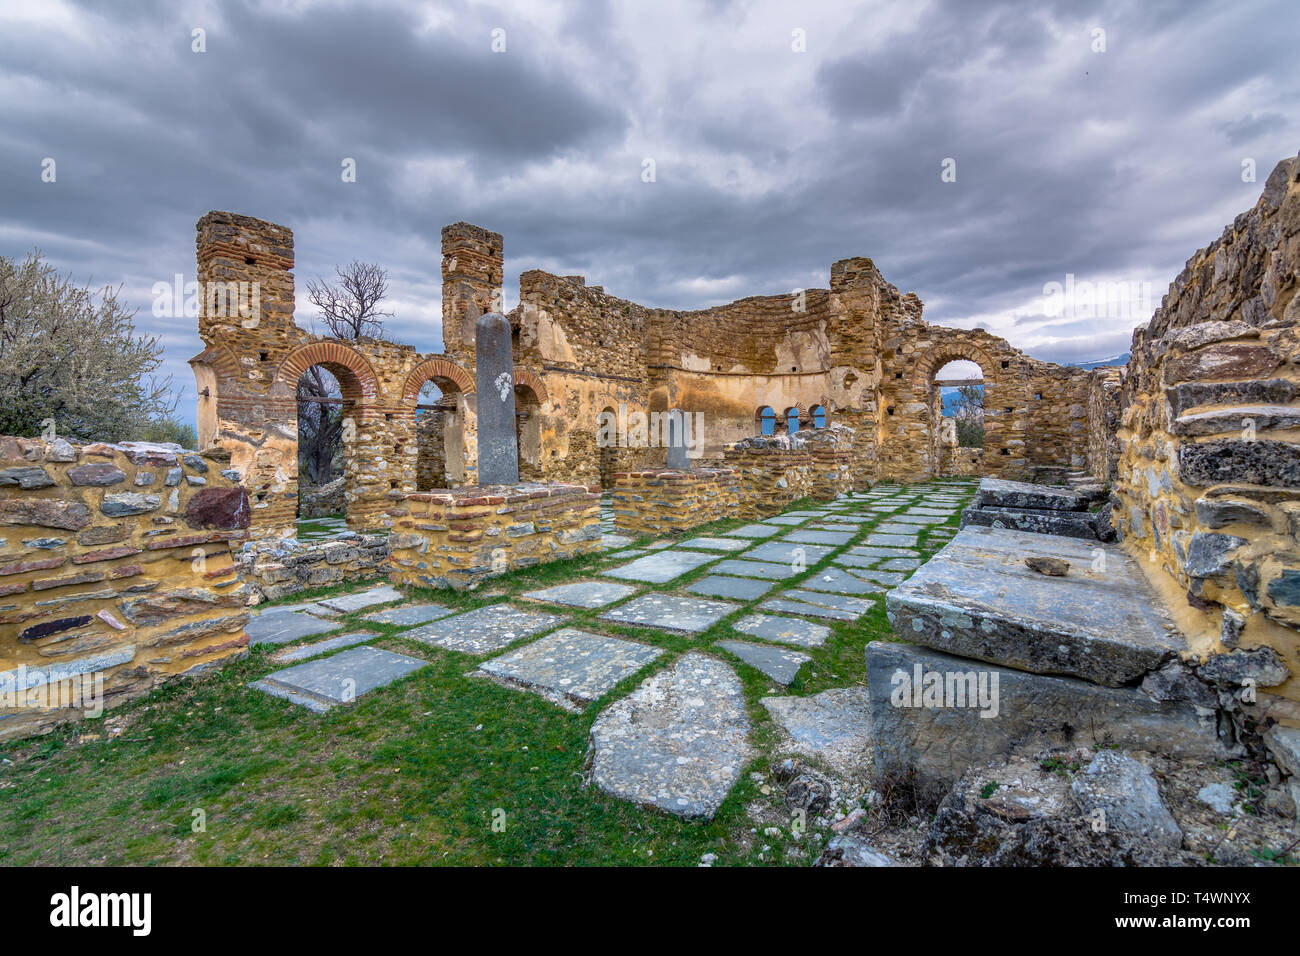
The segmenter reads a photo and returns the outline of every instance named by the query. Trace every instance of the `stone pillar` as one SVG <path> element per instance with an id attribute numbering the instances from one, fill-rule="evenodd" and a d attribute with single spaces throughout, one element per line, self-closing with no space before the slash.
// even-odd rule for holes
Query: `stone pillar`
<path id="1" fill-rule="evenodd" d="M 508 320 L 500 313 L 487 313 L 478 318 L 476 324 L 476 366 L 478 481 L 480 485 L 517 484 L 519 480 L 511 331 Z"/>
<path id="2" fill-rule="evenodd" d="M 671 470 L 690 470 L 691 464 L 688 449 L 688 438 L 686 432 L 690 424 L 689 416 L 680 409 L 671 409 L 667 414 L 667 429 L 668 433 L 667 456 L 667 468 Z"/>
<path id="3" fill-rule="evenodd" d="M 501 235 L 471 224 L 459 222 L 444 227 L 442 231 L 442 296 L 444 353 L 451 360 L 472 372 L 475 362 L 475 323 L 479 316 L 485 313 L 502 311 L 503 255 L 503 241 Z"/>

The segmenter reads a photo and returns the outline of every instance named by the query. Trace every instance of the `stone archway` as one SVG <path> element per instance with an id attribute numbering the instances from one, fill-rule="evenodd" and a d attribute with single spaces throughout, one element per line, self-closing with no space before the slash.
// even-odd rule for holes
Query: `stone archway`
<path id="1" fill-rule="evenodd" d="M 985 474 L 984 456 L 989 452 L 973 449 L 958 453 L 943 440 L 943 389 L 954 384 L 946 384 L 938 376 L 944 368 L 955 362 L 969 362 L 979 367 L 980 375 L 978 382 L 982 389 L 985 407 L 989 407 L 989 398 L 997 383 L 996 372 L 999 364 L 985 349 L 974 343 L 961 339 L 941 344 L 919 359 L 913 369 L 912 393 L 924 408 L 922 423 L 927 450 L 927 474 L 931 477 L 949 473 L 970 474 Z M 990 432 L 997 432 L 988 428 L 989 419 L 985 419 L 985 445 L 989 442 Z"/>
<path id="2" fill-rule="evenodd" d="M 435 356 L 421 362 L 408 373 L 402 389 L 402 417 L 410 431 L 408 447 L 412 448 L 410 467 L 417 490 L 424 491 L 442 487 L 456 487 L 473 483 L 476 475 L 476 457 L 473 398 L 475 389 L 473 378 L 464 368 L 446 358 Z M 442 393 L 432 408 L 418 408 L 420 393 L 426 382 L 432 382 Z"/>

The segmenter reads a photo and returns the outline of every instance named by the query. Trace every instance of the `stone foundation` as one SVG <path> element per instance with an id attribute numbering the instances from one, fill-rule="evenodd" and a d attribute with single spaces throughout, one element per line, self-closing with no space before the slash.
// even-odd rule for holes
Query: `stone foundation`
<path id="1" fill-rule="evenodd" d="M 86 715 L 94 706 L 69 706 L 73 686 L 93 695 L 98 682 L 104 707 L 115 706 L 175 677 L 198 673 L 247 650 L 246 589 L 237 576 L 230 545 L 245 538 L 251 512 L 246 492 L 221 475 L 218 460 L 169 447 L 139 443 L 74 445 L 66 441 L 0 437 L 0 739 L 20 738 Z"/>
<path id="2" fill-rule="evenodd" d="M 697 526 L 737 515 L 738 491 L 735 472 L 728 468 L 684 471 L 668 470 L 621 472 L 615 474 L 613 497 L 616 528 L 622 533 L 637 536 L 683 532 Z"/>
<path id="3" fill-rule="evenodd" d="M 510 486 L 478 486 L 403 495 L 387 511 L 392 523 L 390 580 L 396 584 L 473 589 L 484 580 L 516 569 L 600 552 L 599 493 L 595 486 L 556 484 L 522 484 Z"/>
<path id="4" fill-rule="evenodd" d="M 306 590 L 366 579 L 386 574 L 389 566 L 389 536 L 385 534 L 362 535 L 350 532 L 333 539 L 305 543 L 292 539 L 265 540 L 246 543 L 240 558 L 240 577 L 249 588 L 252 603 L 274 600 Z"/>

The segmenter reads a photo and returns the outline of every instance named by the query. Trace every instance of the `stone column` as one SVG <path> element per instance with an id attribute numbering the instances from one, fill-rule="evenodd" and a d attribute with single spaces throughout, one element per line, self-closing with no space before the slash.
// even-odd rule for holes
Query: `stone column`
<path id="1" fill-rule="evenodd" d="M 511 331 L 508 320 L 500 313 L 487 313 L 478 318 L 475 330 L 477 418 L 478 480 L 479 485 L 517 484 L 519 480 Z"/>

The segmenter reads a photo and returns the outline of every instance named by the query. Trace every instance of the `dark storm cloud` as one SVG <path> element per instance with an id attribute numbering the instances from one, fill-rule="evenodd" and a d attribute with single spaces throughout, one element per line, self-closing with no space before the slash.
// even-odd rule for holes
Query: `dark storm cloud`
<path id="1" fill-rule="evenodd" d="M 652 5 L 599 2 L 556 5 L 388 2 L 79 5 L 40 0 L 0 10 L 0 181 L 5 184 L 0 253 L 16 256 L 39 244 L 61 269 L 123 287 L 140 311 L 139 326 L 165 336 L 169 370 L 192 393 L 184 361 L 201 347 L 190 321 L 153 318 L 149 286 L 193 271 L 193 222 L 212 207 L 286 223 L 296 231 L 298 287 L 355 257 L 390 268 L 394 335 L 427 351 L 439 347 L 438 231 L 463 218 L 505 234 L 508 305 L 524 268 L 585 274 L 592 283 L 653 306 L 697 308 L 747 295 L 826 285 L 833 260 L 869 254 L 891 281 L 922 296 L 929 320 L 966 327 L 979 324 L 1046 359 L 1087 360 L 1124 351 L 1137 315 L 1061 320 L 1042 311 L 1045 283 L 1080 280 L 1151 282 L 1155 303 L 1187 257 L 1257 198 L 1272 164 L 1300 148 L 1299 85 L 1285 0 L 1235 4 L 1042 2 L 812 5 L 664 0 Z M 39 181 L 44 156 L 58 160 L 58 184 Z M 191 53 L 190 30 L 206 29 L 208 52 Z M 340 182 L 342 158 L 357 160 L 358 182 Z M 939 180 L 944 158 L 957 161 L 957 182 Z M 491 53 L 492 30 L 505 30 L 507 53 Z M 1242 160 L 1257 162 L 1257 182 L 1241 182 Z M 656 182 L 641 181 L 644 159 L 656 163 Z M 1094 29 L 1105 29 L 1106 52 L 1093 52 Z M 790 49 L 795 29 L 806 35 L 807 52 Z"/>

